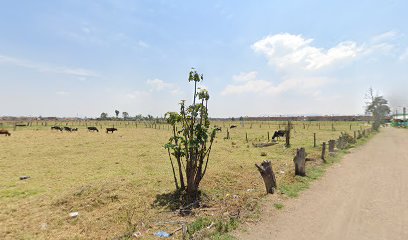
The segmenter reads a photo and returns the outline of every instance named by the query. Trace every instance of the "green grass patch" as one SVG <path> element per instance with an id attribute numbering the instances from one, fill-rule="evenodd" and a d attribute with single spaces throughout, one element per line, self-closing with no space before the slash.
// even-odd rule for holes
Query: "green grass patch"
<path id="1" fill-rule="evenodd" d="M 39 193 L 40 193 L 40 191 L 34 190 L 23 190 L 11 189 L 8 189 L 0 191 L 0 199 L 5 198 L 24 198 L 35 195 Z"/>
<path id="2" fill-rule="evenodd" d="M 281 203 L 276 203 L 275 202 L 274 207 L 279 210 L 284 208 L 284 205 Z"/>

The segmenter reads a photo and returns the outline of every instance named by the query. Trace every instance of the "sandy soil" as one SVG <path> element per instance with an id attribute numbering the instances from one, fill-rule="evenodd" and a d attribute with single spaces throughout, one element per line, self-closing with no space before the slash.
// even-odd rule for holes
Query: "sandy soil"
<path id="1" fill-rule="evenodd" d="M 364 146 L 347 155 L 339 164 L 335 165 L 326 172 L 325 176 L 297 198 L 284 201 L 285 207 L 281 210 L 276 210 L 271 204 L 265 207 L 261 221 L 256 224 L 248 225 L 234 235 L 240 239 L 277 239 L 281 240 L 298 239 L 357 239 L 362 240 L 367 239 L 408 240 L 408 130 L 403 129 L 385 128 Z"/>

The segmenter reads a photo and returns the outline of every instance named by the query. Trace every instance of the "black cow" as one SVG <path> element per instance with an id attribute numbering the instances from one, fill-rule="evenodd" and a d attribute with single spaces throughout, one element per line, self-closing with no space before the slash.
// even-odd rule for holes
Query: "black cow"
<path id="1" fill-rule="evenodd" d="M 4 134 L 6 136 L 11 136 L 11 133 L 8 132 L 8 130 L 1 129 L 0 132 L 0 134 Z"/>
<path id="2" fill-rule="evenodd" d="M 52 125 L 51 130 L 56 130 L 63 131 L 63 129 L 61 127 L 57 126 L 53 126 Z"/>
<path id="3" fill-rule="evenodd" d="M 231 124 L 230 129 L 238 127 L 236 125 L 232 125 Z"/>
<path id="4" fill-rule="evenodd" d="M 275 131 L 272 137 L 272 140 L 275 140 L 275 138 L 279 139 L 280 137 L 284 137 L 286 135 L 287 131 L 285 130 L 277 130 L 279 131 Z"/>
<path id="5" fill-rule="evenodd" d="M 118 130 L 116 128 L 106 128 L 106 133 L 110 133 L 108 132 L 114 133 L 112 132 L 116 131 Z"/>
<path id="6" fill-rule="evenodd" d="M 99 132 L 99 130 L 95 127 L 88 127 L 88 129 L 87 127 L 88 131 L 92 131 L 92 132 L 96 131 Z"/>
<path id="7" fill-rule="evenodd" d="M 78 128 L 71 128 L 71 131 L 78 131 Z"/>
<path id="8" fill-rule="evenodd" d="M 64 129 L 65 131 L 72 132 L 72 128 L 68 127 L 64 127 Z"/>

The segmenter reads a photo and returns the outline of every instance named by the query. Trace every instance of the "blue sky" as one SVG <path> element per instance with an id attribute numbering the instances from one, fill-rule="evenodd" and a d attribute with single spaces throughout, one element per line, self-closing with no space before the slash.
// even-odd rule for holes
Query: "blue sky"
<path id="1" fill-rule="evenodd" d="M 2 91 L 0 95 L 0 115 L 63 116 L 96 117 L 103 111 L 113 116 L 115 109 L 128 112 L 132 116 L 139 114 L 160 116 L 169 111 L 177 111 L 179 99 L 191 99 L 192 86 L 187 81 L 188 72 L 192 66 L 205 75 L 202 85 L 210 91 L 210 115 L 214 117 L 282 115 L 289 114 L 362 114 L 365 94 L 370 86 L 388 99 L 393 108 L 407 105 L 408 48 L 407 1 L 322 1 L 163 1 L 78 0 L 60 1 L 0 1 L 0 84 Z"/>

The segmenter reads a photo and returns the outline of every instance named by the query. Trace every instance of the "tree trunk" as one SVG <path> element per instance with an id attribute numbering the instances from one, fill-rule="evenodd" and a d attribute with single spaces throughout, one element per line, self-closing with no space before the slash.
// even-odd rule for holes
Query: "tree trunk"
<path id="1" fill-rule="evenodd" d="M 304 176 L 306 176 L 305 169 L 305 165 L 306 153 L 304 148 L 299 148 L 301 149 L 297 149 L 297 151 L 296 155 L 293 160 L 295 164 L 295 175 Z"/>
<path id="2" fill-rule="evenodd" d="M 267 194 L 273 194 L 275 190 L 277 187 L 275 175 L 273 171 L 272 166 L 270 161 L 263 161 L 260 166 L 256 164 L 255 165 L 258 169 L 264 181 L 266 189 Z"/>
<path id="3" fill-rule="evenodd" d="M 334 153 L 335 144 L 335 140 L 329 140 L 329 153 Z"/>

